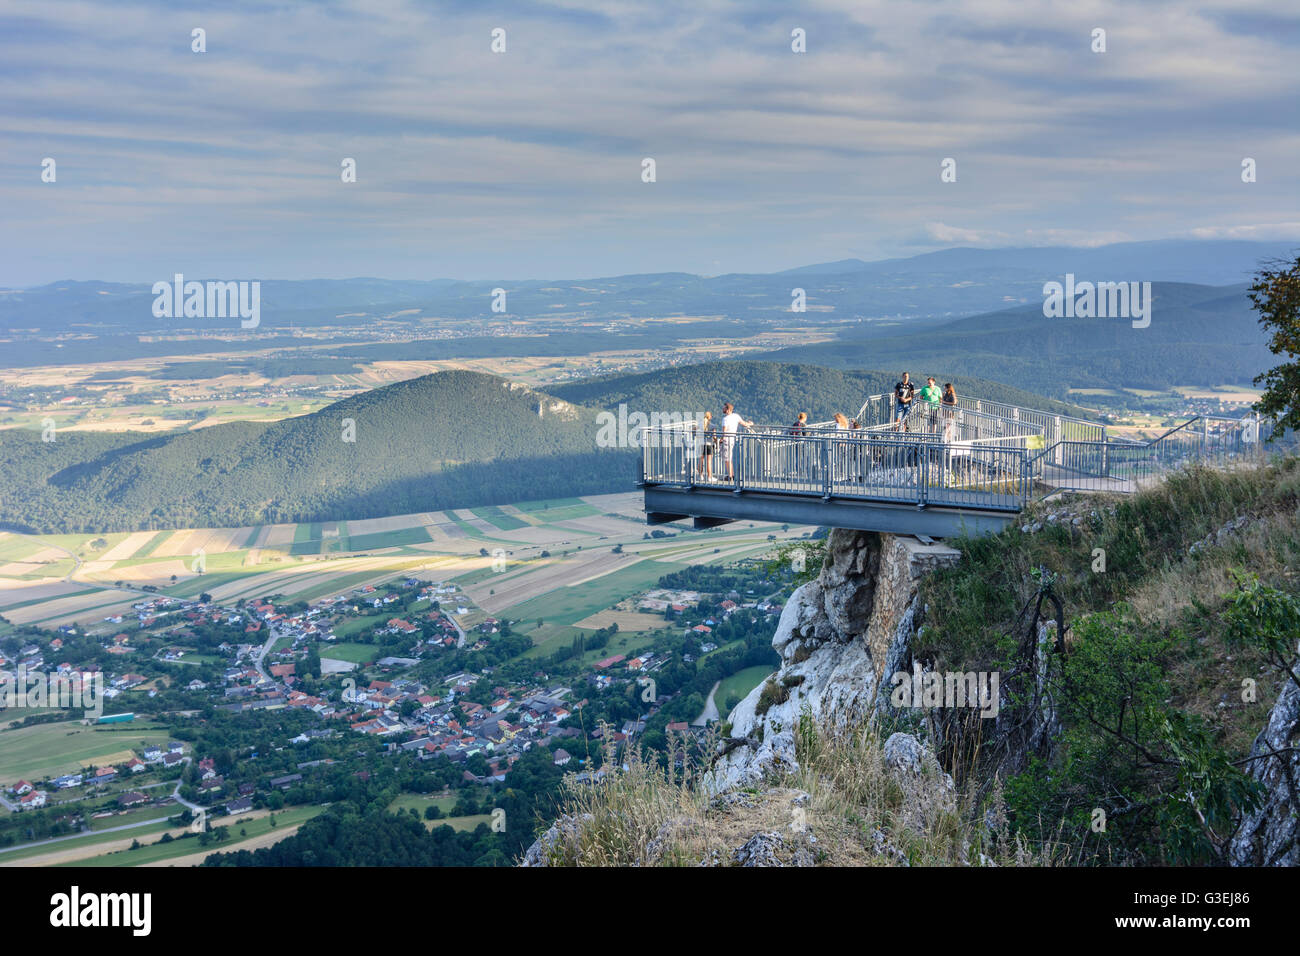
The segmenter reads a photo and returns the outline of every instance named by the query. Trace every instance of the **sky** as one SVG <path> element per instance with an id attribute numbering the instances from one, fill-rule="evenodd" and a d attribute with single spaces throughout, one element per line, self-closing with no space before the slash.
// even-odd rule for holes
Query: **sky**
<path id="1" fill-rule="evenodd" d="M 0 286 L 27 287 L 64 279 L 152 282 L 175 274 L 220 278 L 576 278 L 646 272 L 765 272 L 842 258 L 882 259 L 957 246 L 1091 245 L 1162 238 L 1300 239 L 1300 4 L 1263 0 L 932 0 L 789 2 L 761 0 L 554 0 L 532 3 L 417 0 L 189 3 L 170 0 L 0 0 Z M 356 162 L 356 182 L 341 181 L 343 159 Z M 195 28 L 205 30 L 206 53 L 191 50 Z M 941 181 L 941 163 L 956 162 L 956 182 Z M 1245 158 L 1255 160 L 1256 182 L 1241 181 Z M 42 182 L 44 160 L 54 159 L 55 182 Z M 805 33 L 806 53 L 792 51 L 794 30 Z M 644 159 L 655 161 L 655 182 L 643 182 Z M 505 52 L 491 50 L 496 29 L 504 30 Z M 1105 30 L 1105 53 L 1093 51 L 1097 28 Z"/>

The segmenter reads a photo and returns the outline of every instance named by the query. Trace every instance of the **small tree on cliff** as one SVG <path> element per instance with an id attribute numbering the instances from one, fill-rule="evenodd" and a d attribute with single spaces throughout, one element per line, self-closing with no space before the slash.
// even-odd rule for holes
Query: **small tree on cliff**
<path id="1" fill-rule="evenodd" d="M 1260 314 L 1259 323 L 1271 332 L 1269 347 L 1273 354 L 1285 356 L 1289 360 L 1256 377 L 1253 383 L 1266 385 L 1264 393 L 1254 407 L 1260 413 L 1276 417 L 1279 427 L 1275 436 L 1285 429 L 1300 430 L 1300 256 L 1293 263 L 1277 262 L 1257 274 L 1249 294 L 1254 307 Z"/>

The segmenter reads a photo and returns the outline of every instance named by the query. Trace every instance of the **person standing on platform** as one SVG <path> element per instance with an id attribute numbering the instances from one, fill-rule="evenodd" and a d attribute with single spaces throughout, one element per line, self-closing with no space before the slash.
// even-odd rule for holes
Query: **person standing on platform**
<path id="1" fill-rule="evenodd" d="M 735 447 L 737 434 L 740 427 L 752 428 L 754 422 L 746 420 L 734 411 L 734 406 L 730 403 L 725 403 L 723 407 L 724 416 L 722 421 L 723 429 L 722 450 L 726 466 L 728 482 L 734 482 L 733 452 Z"/>
<path id="2" fill-rule="evenodd" d="M 911 383 L 909 373 L 905 371 L 900 381 L 894 386 L 895 406 L 895 422 L 902 423 L 911 409 L 914 398 L 915 386 Z"/>
<path id="3" fill-rule="evenodd" d="M 712 463 L 716 439 L 716 432 L 712 422 L 712 412 L 705 412 L 702 420 L 697 426 L 697 447 L 699 476 L 709 482 L 713 481 L 712 468 Z"/>
<path id="4" fill-rule="evenodd" d="M 933 377 L 928 377 L 926 386 L 921 389 L 919 397 L 926 405 L 926 413 L 927 431 L 937 431 L 937 413 L 942 394 Z"/>
<path id="5" fill-rule="evenodd" d="M 941 411 L 943 427 L 943 439 L 946 444 L 954 441 L 956 436 L 956 425 L 957 397 L 952 383 L 944 383 L 941 401 Z"/>

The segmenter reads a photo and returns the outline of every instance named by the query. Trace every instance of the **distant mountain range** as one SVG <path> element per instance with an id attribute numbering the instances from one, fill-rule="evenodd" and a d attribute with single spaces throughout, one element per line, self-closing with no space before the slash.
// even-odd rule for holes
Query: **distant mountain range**
<path id="1" fill-rule="evenodd" d="M 136 335 L 183 328 L 223 334 L 229 341 L 205 341 L 194 349 L 210 351 L 292 343 L 273 338 L 290 327 L 369 326 L 434 330 L 437 320 L 512 319 L 546 323 L 551 331 L 566 321 L 587 336 L 598 331 L 591 323 L 611 324 L 610 336 L 646 336 L 645 329 L 618 329 L 618 321 L 673 317 L 715 317 L 721 324 L 708 334 L 747 334 L 758 329 L 865 320 L 863 335 L 885 334 L 896 328 L 885 321 L 933 322 L 1041 302 L 1043 283 L 1071 272 L 1081 279 L 1194 283 L 1213 285 L 1241 284 L 1265 261 L 1294 254 L 1297 243 L 1169 240 L 1085 248 L 951 249 L 907 258 L 867 262 L 851 259 L 768 274 L 731 274 L 707 277 L 681 273 L 630 275 L 592 279 L 454 280 L 405 281 L 364 278 L 341 280 L 261 280 L 261 326 L 244 333 L 233 320 L 155 318 L 150 285 L 71 281 L 0 293 L 0 334 L 16 337 L 0 358 L 0 365 L 17 366 L 167 353 L 159 348 L 177 349 L 176 343 L 140 342 Z M 804 288 L 809 311 L 791 314 L 792 289 Z M 492 313 L 492 291 L 506 289 L 506 314 Z M 32 340 L 57 334 L 75 336 L 57 344 Z M 187 279 L 254 279 L 259 277 L 186 275 Z M 672 331 L 653 332 L 670 345 Z"/>
<path id="2" fill-rule="evenodd" d="M 867 395 L 890 388 L 895 376 L 881 372 L 851 372 L 757 362 L 718 362 L 563 386 L 550 395 L 481 372 L 445 371 L 356 395 L 309 415 L 273 423 L 230 423 L 162 436 L 68 432 L 47 443 L 32 431 L 9 430 L 0 443 L 0 526 L 42 532 L 103 532 L 155 527 L 225 527 L 277 522 L 350 519 L 633 489 L 637 453 L 627 448 L 597 448 L 600 412 L 619 410 L 686 414 L 715 409 L 728 399 L 755 421 L 785 425 L 801 410 L 822 421 L 838 410 L 854 415 Z M 985 381 L 957 379 L 964 392 L 990 398 L 1042 405 L 1044 400 Z"/>
<path id="3" fill-rule="evenodd" d="M 993 274 L 1022 276 L 1040 284 L 1071 271 L 1082 278 L 1199 283 L 1209 285 L 1229 285 L 1247 281 L 1263 261 L 1296 256 L 1300 242 L 1259 242 L 1235 240 L 1159 240 L 1155 241 L 1117 243 L 1093 247 L 1066 247 L 954 248 L 910 257 L 867 262 L 856 258 L 786 270 L 784 276 L 817 275 L 868 275 L 955 276 L 966 272 L 975 277 Z"/>

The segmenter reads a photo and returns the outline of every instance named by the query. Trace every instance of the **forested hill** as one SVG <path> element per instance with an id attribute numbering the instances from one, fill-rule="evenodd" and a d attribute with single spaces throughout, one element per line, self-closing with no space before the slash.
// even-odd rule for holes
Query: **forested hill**
<path id="1" fill-rule="evenodd" d="M 1121 386 L 1164 390 L 1177 385 L 1245 384 L 1270 363 L 1267 339 L 1247 298 L 1247 285 L 1219 287 L 1180 283 L 1152 282 L 1153 307 L 1148 328 L 1134 328 L 1127 318 L 1045 318 L 1041 302 L 891 336 L 848 330 L 840 340 L 784 349 L 764 357 L 782 362 L 810 362 L 842 369 L 861 366 L 921 369 L 960 369 L 982 378 L 1010 383 L 1051 397 L 1064 398 L 1069 388 Z"/>
<path id="2" fill-rule="evenodd" d="M 369 517 L 484 503 L 612 490 L 616 474 L 629 487 L 633 477 L 626 457 L 595 450 L 595 413 L 493 376 L 465 371 L 447 371 L 381 388 L 338 402 L 314 414 L 272 423 L 231 423 L 144 440 L 67 432 L 48 444 L 33 432 L 7 432 L 0 450 L 0 523 L 37 530 L 113 531 L 146 527 L 237 526 L 251 523 Z"/>
<path id="3" fill-rule="evenodd" d="M 693 415 L 711 410 L 719 418 L 722 403 L 729 401 L 748 419 L 767 424 L 787 424 L 800 411 L 807 411 L 812 421 L 827 421 L 837 412 L 855 416 L 868 395 L 890 392 L 901 371 L 847 371 L 815 365 L 738 360 L 696 364 L 637 374 L 608 376 L 552 387 L 552 394 L 577 404 L 616 411 L 621 402 L 629 409 Z M 1066 413 L 1080 413 L 1077 407 L 997 382 L 951 373 L 965 366 L 958 362 L 952 364 L 908 367 L 918 387 L 924 385 L 926 375 L 934 375 L 940 383 L 952 381 L 959 394 Z M 848 363 L 862 365 L 876 358 L 868 348 L 848 357 Z"/>
<path id="4" fill-rule="evenodd" d="M 356 395 L 309 415 L 271 423 L 236 422 L 159 436 L 63 432 L 48 444 L 32 431 L 11 430 L 0 440 L 0 526 L 35 532 L 100 532 L 173 527 L 229 527 L 263 523 L 352 519 L 535 499 L 632 490 L 637 458 L 631 449 L 597 448 L 598 415 L 626 403 L 629 411 L 694 415 L 732 400 L 743 414 L 759 422 L 786 423 L 801 409 L 820 421 L 839 411 L 855 415 L 867 395 L 891 388 L 897 372 L 850 372 L 758 362 L 717 362 L 559 386 L 549 395 L 494 376 L 466 371 L 445 371 Z M 1045 399 L 989 382 L 955 377 L 956 387 L 970 394 L 1044 407 Z"/>

